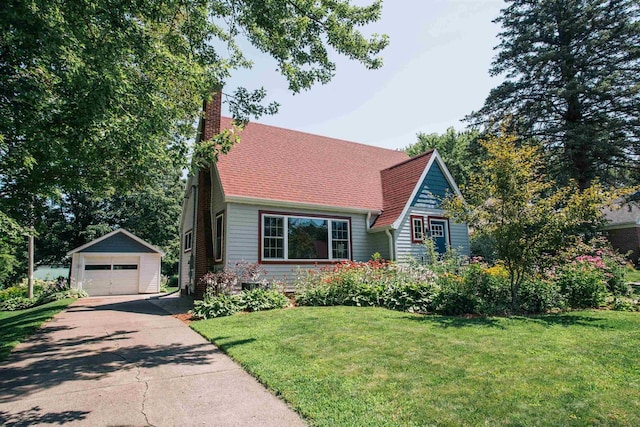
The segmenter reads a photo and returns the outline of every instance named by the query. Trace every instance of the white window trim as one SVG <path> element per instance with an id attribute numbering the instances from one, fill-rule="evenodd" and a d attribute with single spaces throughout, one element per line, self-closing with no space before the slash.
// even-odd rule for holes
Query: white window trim
<path id="1" fill-rule="evenodd" d="M 423 243 L 425 239 L 425 228 L 424 224 L 425 222 L 423 217 L 411 216 L 411 237 L 412 243 Z M 420 223 L 421 236 L 419 237 L 415 235 L 416 227 L 416 222 Z"/>
<path id="2" fill-rule="evenodd" d="M 224 255 L 224 249 L 225 243 L 224 239 L 225 237 L 224 228 L 225 230 L 224 212 L 220 212 L 220 213 L 216 215 L 214 221 L 215 229 L 214 252 L 214 262 L 222 262 L 224 258 L 223 253 Z M 218 235 L 220 235 L 221 242 L 220 245 L 220 253 L 218 253 L 217 248 L 217 243 Z M 222 218 L 222 225 L 221 230 L 218 230 L 218 218 Z"/>
<path id="3" fill-rule="evenodd" d="M 449 232 L 450 226 L 449 219 L 445 218 L 439 218 L 441 217 L 434 218 L 428 217 L 428 226 L 429 238 L 433 238 L 432 233 L 432 229 L 431 225 L 432 221 L 442 223 L 443 227 L 443 230 L 445 241 L 447 248 L 451 248 L 451 237 Z"/>
<path id="4" fill-rule="evenodd" d="M 351 245 L 352 239 L 350 223 L 348 219 L 326 217 L 320 216 L 311 216 L 292 214 L 283 214 L 261 213 L 260 226 L 262 227 L 261 238 L 262 240 L 260 258 L 262 261 L 273 262 L 290 262 L 309 263 L 333 261 L 343 261 L 351 259 Z M 327 221 L 328 229 L 328 258 L 314 259 L 292 259 L 288 258 L 288 218 L 293 218 L 317 220 L 322 220 Z M 283 218 L 283 258 L 269 258 L 264 256 L 265 238 L 265 217 Z M 347 244 L 348 258 L 333 258 L 333 247 L 332 222 L 345 222 L 347 225 L 347 234 L 348 232 Z"/>

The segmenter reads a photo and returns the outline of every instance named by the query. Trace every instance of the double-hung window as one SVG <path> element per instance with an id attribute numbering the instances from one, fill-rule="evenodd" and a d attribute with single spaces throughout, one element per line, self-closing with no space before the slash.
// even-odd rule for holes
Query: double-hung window
<path id="1" fill-rule="evenodd" d="M 192 230 L 188 230 L 184 235 L 184 243 L 183 241 L 184 252 L 190 251 L 192 248 Z"/>
<path id="2" fill-rule="evenodd" d="M 261 257 L 263 261 L 329 261 L 350 259 L 351 238 L 350 233 L 350 223 L 349 219 L 340 218 L 283 214 L 261 213 L 262 243 Z"/>
<path id="3" fill-rule="evenodd" d="M 424 218 L 421 216 L 412 216 L 410 217 L 411 221 L 411 229 L 412 243 L 422 243 L 424 240 Z"/>
<path id="4" fill-rule="evenodd" d="M 216 262 L 220 262 L 223 260 L 224 240 L 224 214 L 225 213 L 221 212 L 216 215 L 215 220 L 215 229 L 214 252 L 215 255 L 214 260 Z"/>

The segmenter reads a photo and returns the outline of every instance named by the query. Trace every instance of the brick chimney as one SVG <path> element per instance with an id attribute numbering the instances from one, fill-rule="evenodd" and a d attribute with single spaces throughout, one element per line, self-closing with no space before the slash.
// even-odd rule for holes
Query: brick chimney
<path id="1" fill-rule="evenodd" d="M 204 101 L 203 105 L 204 113 L 204 120 L 203 139 L 206 140 L 210 139 L 216 134 L 220 133 L 221 117 L 221 111 L 222 97 L 221 88 L 217 88 L 215 93 L 213 93 L 210 101 Z"/>
<path id="2" fill-rule="evenodd" d="M 198 170 L 198 189 L 196 223 L 195 250 L 195 299 L 202 299 L 205 291 L 205 286 L 199 284 L 200 278 L 213 268 L 214 257 L 213 252 L 212 218 L 211 211 L 211 167 Z M 218 88 L 213 94 L 211 100 L 203 102 L 204 118 L 203 132 L 201 136 L 202 140 L 207 140 L 220 133 L 221 119 L 221 109 L 222 99 L 221 88 Z"/>

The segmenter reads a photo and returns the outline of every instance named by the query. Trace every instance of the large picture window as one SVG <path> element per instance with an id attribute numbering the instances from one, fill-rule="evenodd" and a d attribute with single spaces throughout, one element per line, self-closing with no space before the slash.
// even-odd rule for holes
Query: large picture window
<path id="1" fill-rule="evenodd" d="M 291 215 L 268 214 L 264 213 L 262 217 L 262 259 L 268 261 L 292 261 L 307 260 L 311 261 L 338 260 L 350 259 L 350 224 L 348 219 Z"/>

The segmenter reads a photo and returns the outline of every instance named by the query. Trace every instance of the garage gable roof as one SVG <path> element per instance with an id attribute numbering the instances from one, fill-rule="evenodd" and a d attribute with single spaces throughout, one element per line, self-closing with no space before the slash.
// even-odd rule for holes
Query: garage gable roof
<path id="1" fill-rule="evenodd" d="M 166 255 L 162 250 L 150 244 L 124 229 L 117 229 L 99 238 L 93 240 L 83 245 L 68 252 L 67 255 L 79 252 L 110 253 L 158 253 L 162 256 Z"/>

